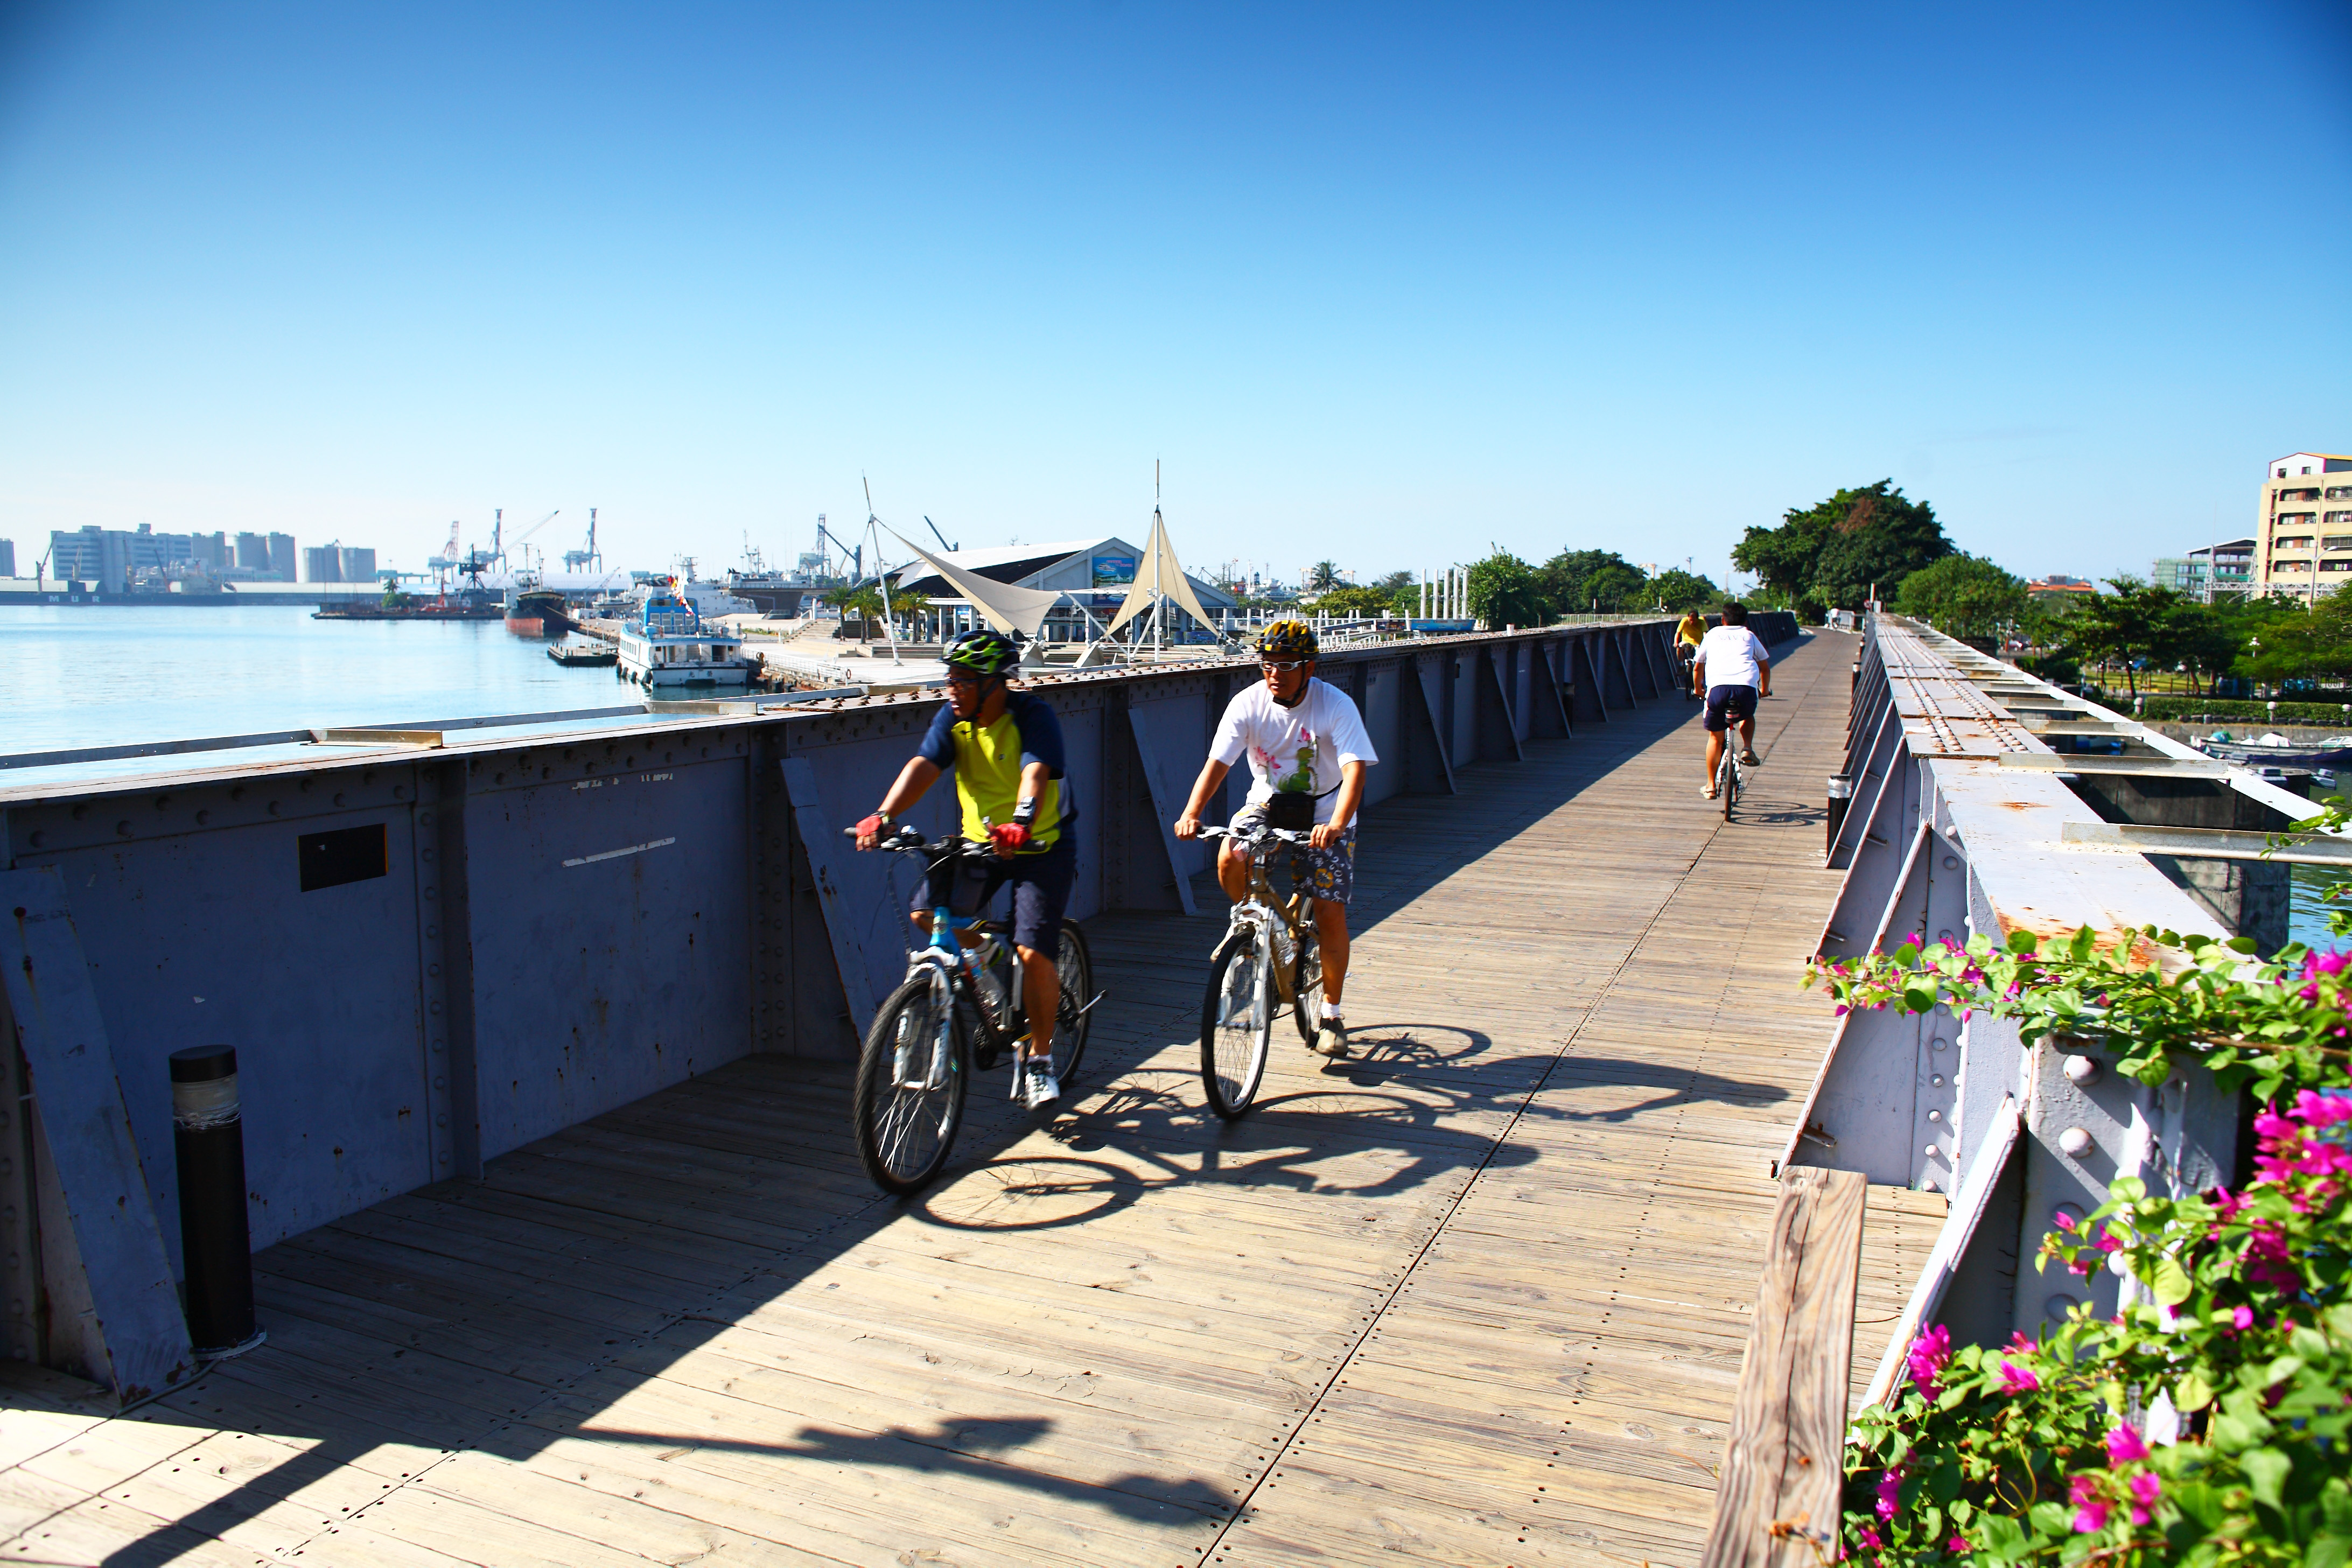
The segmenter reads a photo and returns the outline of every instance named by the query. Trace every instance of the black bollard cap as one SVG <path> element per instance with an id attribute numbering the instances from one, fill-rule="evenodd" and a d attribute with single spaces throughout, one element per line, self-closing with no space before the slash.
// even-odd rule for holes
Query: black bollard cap
<path id="1" fill-rule="evenodd" d="M 173 1052 L 169 1058 L 171 1081 L 176 1083 L 210 1081 L 235 1076 L 236 1069 L 236 1051 L 232 1046 L 213 1045 L 185 1048 Z"/>

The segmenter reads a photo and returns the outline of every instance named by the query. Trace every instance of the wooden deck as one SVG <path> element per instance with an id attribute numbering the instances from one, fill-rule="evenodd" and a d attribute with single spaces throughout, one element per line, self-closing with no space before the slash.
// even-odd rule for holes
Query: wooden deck
<path id="1" fill-rule="evenodd" d="M 1737 826 L 1700 799 L 1696 707 L 1658 702 L 1506 765 L 1467 770 L 1460 796 L 1391 802 L 1366 826 L 1349 1010 L 1360 1053 L 1330 1065 L 1281 1036 L 1259 1110 L 1226 1129 L 1202 1109 L 1194 1030 L 1211 921 L 1122 916 L 1092 927 L 1105 1002 L 1079 1099 L 1045 1126 L 978 1092 L 951 1179 L 911 1207 L 876 1199 L 848 1150 L 845 1072 L 753 1058 L 493 1163 L 488 1180 L 397 1199 L 271 1249 L 257 1259 L 268 1345 L 129 1417 L 102 1421 L 26 1380 L 0 1404 L 0 1557 L 10 1563 L 641 1565 L 645 1563 L 1136 1564 L 1695 1563 L 1703 1542 L 1775 1190 L 1768 1166 L 1828 1043 L 1826 1007 L 1795 984 L 1837 881 L 1820 868 L 1822 781 L 1842 754 L 1850 640 L 1820 636 L 1785 658 L 1759 731 L 1768 763 Z M 1942 1212 L 1942 1199 L 1874 1188 L 1868 1208 L 1854 1379 L 1866 1380 Z"/>

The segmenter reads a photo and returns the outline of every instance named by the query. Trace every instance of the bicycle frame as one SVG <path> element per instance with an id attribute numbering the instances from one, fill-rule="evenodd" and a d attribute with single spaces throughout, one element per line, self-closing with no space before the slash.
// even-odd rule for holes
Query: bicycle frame
<path id="1" fill-rule="evenodd" d="M 1228 828 L 1204 827 L 1203 836 L 1223 837 L 1243 846 L 1246 868 L 1244 897 L 1234 905 L 1229 914 L 1229 931 L 1238 927 L 1251 928 L 1258 943 L 1270 947 L 1276 921 L 1283 924 L 1295 945 L 1313 938 L 1312 895 L 1302 880 L 1286 898 L 1276 892 L 1267 873 L 1274 844 L 1286 842 L 1295 853 L 1304 851 L 1306 835 L 1292 835 L 1288 830 L 1262 828 L 1259 837 L 1244 837 Z M 1275 963 L 1271 966 L 1279 1002 L 1295 1003 L 1295 979 L 1290 963 Z"/>

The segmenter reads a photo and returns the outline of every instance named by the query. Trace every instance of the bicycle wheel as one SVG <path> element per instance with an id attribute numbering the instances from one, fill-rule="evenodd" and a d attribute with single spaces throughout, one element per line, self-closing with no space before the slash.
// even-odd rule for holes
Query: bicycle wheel
<path id="1" fill-rule="evenodd" d="M 869 1176 L 885 1191 L 903 1196 L 931 1182 L 949 1159 L 961 1120 L 970 1076 L 967 1037 L 945 979 L 930 972 L 909 976 L 879 1008 L 862 1048 L 852 1108 L 859 1156 Z"/>
<path id="2" fill-rule="evenodd" d="M 1255 1096 L 1264 1069 L 1271 1036 L 1274 991 L 1270 959 L 1254 930 L 1239 926 L 1229 933 L 1213 956 L 1203 1006 L 1202 1031 L 1202 1071 L 1207 1100 L 1218 1115 L 1230 1121 L 1243 1114 Z"/>
<path id="3" fill-rule="evenodd" d="M 1319 1025 L 1319 1010 L 1323 994 L 1319 947 L 1311 919 L 1299 934 L 1293 974 L 1294 1021 L 1304 1044 L 1312 1048 Z"/>
<path id="4" fill-rule="evenodd" d="M 1730 749 L 1730 738 L 1727 733 L 1725 753 L 1719 768 L 1718 791 L 1722 801 L 1725 821 L 1731 822 L 1734 804 L 1738 794 L 1740 775 L 1736 758 Z"/>
<path id="5" fill-rule="evenodd" d="M 1092 1015 L 1082 1011 L 1093 998 L 1090 951 L 1083 931 L 1075 921 L 1064 920 L 1055 963 L 1060 994 L 1054 1039 L 1053 1058 L 1056 1080 L 1066 1094 L 1078 1070 L 1084 1055 Z"/>

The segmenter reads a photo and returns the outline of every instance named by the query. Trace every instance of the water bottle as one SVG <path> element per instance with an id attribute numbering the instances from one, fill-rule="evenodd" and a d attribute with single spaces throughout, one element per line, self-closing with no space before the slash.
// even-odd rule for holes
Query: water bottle
<path id="1" fill-rule="evenodd" d="M 1289 926 L 1282 921 L 1270 921 L 1275 961 L 1280 970 L 1286 973 L 1291 970 L 1295 961 L 1295 943 Z"/>
<path id="2" fill-rule="evenodd" d="M 974 984 L 991 1025 L 1003 1028 L 1009 1020 L 1009 1000 L 1005 985 L 993 965 L 1000 950 L 992 939 L 972 954 Z"/>

